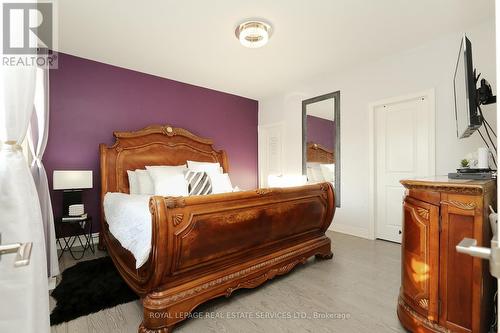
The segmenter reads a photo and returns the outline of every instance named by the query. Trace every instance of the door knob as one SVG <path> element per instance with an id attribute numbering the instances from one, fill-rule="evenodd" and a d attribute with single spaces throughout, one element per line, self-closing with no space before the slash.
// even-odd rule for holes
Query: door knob
<path id="1" fill-rule="evenodd" d="M 17 253 L 14 263 L 14 267 L 20 267 L 29 265 L 32 247 L 32 242 L 24 243 L 17 243 L 11 244 L 1 245 L 1 233 L 0 236 L 0 261 L 2 254 Z"/>
<path id="2" fill-rule="evenodd" d="M 490 271 L 491 275 L 497 278 L 500 278 L 500 249 L 498 246 L 498 241 L 494 240 L 491 241 L 491 248 L 481 247 L 476 246 L 478 242 L 474 239 L 464 238 L 456 247 L 457 252 L 467 254 L 476 257 L 489 260 Z"/>
<path id="3" fill-rule="evenodd" d="M 474 257 L 478 257 L 484 259 L 489 259 L 491 254 L 491 249 L 489 248 L 475 246 L 477 245 L 477 241 L 474 239 L 468 238 L 464 238 L 456 247 L 457 252 L 461 253 L 468 254 Z"/>

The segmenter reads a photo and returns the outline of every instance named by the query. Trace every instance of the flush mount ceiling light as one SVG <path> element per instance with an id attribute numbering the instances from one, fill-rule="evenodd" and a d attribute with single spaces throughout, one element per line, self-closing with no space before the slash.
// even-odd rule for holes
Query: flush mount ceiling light
<path id="1" fill-rule="evenodd" d="M 261 21 L 254 20 L 250 21 L 246 21 L 242 23 L 236 28 L 235 33 L 236 36 L 239 40 L 242 45 L 249 48 L 258 48 L 264 46 L 268 41 L 271 35 L 271 26 L 267 23 Z"/>

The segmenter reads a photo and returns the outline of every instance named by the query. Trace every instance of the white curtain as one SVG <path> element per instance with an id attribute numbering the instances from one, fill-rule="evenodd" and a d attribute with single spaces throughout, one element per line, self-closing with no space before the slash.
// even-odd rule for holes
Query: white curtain
<path id="1" fill-rule="evenodd" d="M 28 133 L 28 142 L 32 157 L 31 171 L 38 193 L 41 209 L 45 239 L 45 243 L 47 254 L 47 261 L 48 277 L 51 278 L 59 275 L 59 268 L 54 225 L 54 220 L 47 176 L 42 160 L 48 140 L 49 124 L 49 69 L 37 68 L 34 102 L 34 108 Z"/>
<path id="2" fill-rule="evenodd" d="M 27 332 L 46 333 L 50 332 L 49 319 L 49 309 L 47 267 L 43 224 L 38 195 L 29 167 L 23 155 L 19 145 L 23 140 L 26 133 L 33 109 L 35 87 L 36 67 L 15 66 L 15 67 L 0 66 L 0 231 L 2 244 L 33 242 L 30 265 L 14 268 L 15 254 L 2 255 L 0 261 L 0 332 Z"/>

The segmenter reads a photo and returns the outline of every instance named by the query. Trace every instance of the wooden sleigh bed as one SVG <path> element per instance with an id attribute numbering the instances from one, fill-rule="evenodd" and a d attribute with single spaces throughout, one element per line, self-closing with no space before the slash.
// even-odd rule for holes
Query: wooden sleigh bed
<path id="1" fill-rule="evenodd" d="M 150 199 L 150 210 L 152 217 L 152 248 L 147 262 L 137 270 L 131 253 L 122 247 L 110 232 L 103 211 L 101 221 L 100 245 L 106 247 L 120 274 L 134 291 L 141 296 L 144 309 L 144 318 L 138 332 L 171 332 L 175 324 L 185 319 L 196 306 L 210 299 L 221 296 L 229 297 L 233 291 L 242 288 L 253 288 L 276 276 L 287 273 L 300 263 L 304 263 L 310 256 L 326 259 L 332 258 L 331 243 L 325 232 L 332 221 L 335 212 L 333 187 L 328 183 L 283 189 L 273 188 L 202 196 L 180 197 L 165 197 L 155 196 Z M 184 129 L 167 126 L 152 126 L 135 132 L 113 132 L 117 142 L 112 146 L 100 145 L 101 180 L 102 189 L 101 204 L 107 192 L 129 193 L 127 170 L 143 169 L 147 165 L 181 165 L 190 160 L 220 163 L 225 173 L 229 171 L 228 160 L 225 151 L 214 150 L 212 141 L 198 137 Z"/>

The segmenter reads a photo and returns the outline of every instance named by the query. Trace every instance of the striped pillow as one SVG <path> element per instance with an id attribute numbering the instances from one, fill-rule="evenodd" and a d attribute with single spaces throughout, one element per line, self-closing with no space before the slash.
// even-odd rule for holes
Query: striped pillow
<path id="1" fill-rule="evenodd" d="M 195 172 L 190 170 L 186 170 L 185 177 L 188 183 L 188 191 L 189 195 L 204 195 L 212 193 L 212 185 L 207 173 L 205 172 Z"/>

